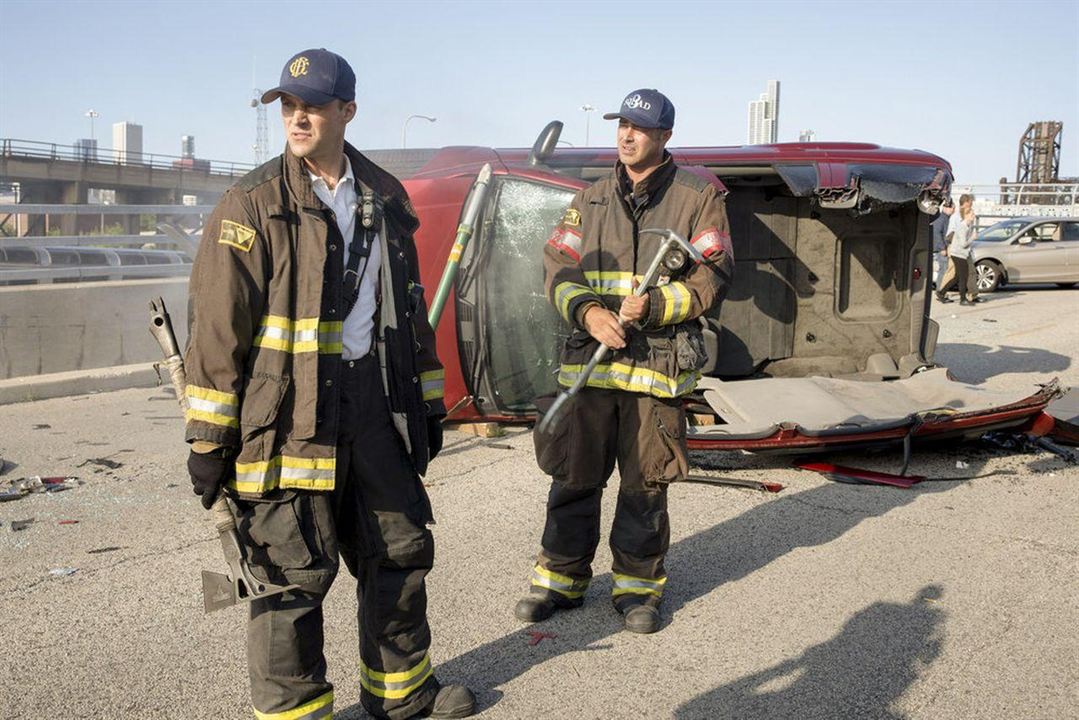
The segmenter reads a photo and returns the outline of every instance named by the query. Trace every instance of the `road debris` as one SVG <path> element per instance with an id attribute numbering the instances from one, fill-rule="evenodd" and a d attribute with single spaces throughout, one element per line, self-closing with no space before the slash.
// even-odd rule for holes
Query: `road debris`
<path id="1" fill-rule="evenodd" d="M 99 554 L 117 551 L 125 548 L 121 546 L 111 546 L 105 547 L 92 549 L 87 551 L 87 554 Z"/>
<path id="2" fill-rule="evenodd" d="M 79 520 L 69 519 L 65 520 L 60 520 L 57 525 L 74 525 L 79 523 Z"/>
<path id="3" fill-rule="evenodd" d="M 969 463 L 961 460 L 957 460 L 955 466 L 958 469 L 969 469 Z"/>
<path id="4" fill-rule="evenodd" d="M 76 573 L 79 569 L 72 567 L 61 567 L 59 568 L 54 568 L 49 570 L 50 576 L 63 577 L 70 576 Z"/>
<path id="5" fill-rule="evenodd" d="M 118 462 L 107 458 L 89 458 L 75 467 L 82 467 L 88 465 L 95 465 L 109 469 L 117 469 L 123 467 L 123 463 Z"/>
<path id="6" fill-rule="evenodd" d="M 11 522 L 11 528 L 12 532 L 16 532 L 24 530 L 28 527 L 35 522 L 35 518 L 31 518 L 23 520 L 16 520 Z"/>
<path id="7" fill-rule="evenodd" d="M 535 646 L 545 639 L 556 639 L 557 635 L 556 634 L 533 630 L 526 633 L 531 637 L 528 642 L 529 646 Z"/>
<path id="8" fill-rule="evenodd" d="M 695 474 L 685 475 L 685 481 L 694 483 L 745 488 L 756 490 L 761 492 L 776 493 L 780 492 L 784 489 L 784 485 L 776 482 L 760 481 L 727 477 L 720 477 Z"/>
<path id="9" fill-rule="evenodd" d="M 818 472 L 831 480 L 844 483 L 884 485 L 904 489 L 910 489 L 914 485 L 926 480 L 926 476 L 914 475 L 897 475 L 855 468 L 823 462 L 798 462 L 794 465 L 799 469 Z"/>
<path id="10" fill-rule="evenodd" d="M 32 493 L 53 493 L 72 489 L 84 483 L 79 478 L 71 476 L 59 476 L 51 477 L 31 476 L 31 477 L 12 479 L 0 482 L 0 502 L 16 500 Z"/>

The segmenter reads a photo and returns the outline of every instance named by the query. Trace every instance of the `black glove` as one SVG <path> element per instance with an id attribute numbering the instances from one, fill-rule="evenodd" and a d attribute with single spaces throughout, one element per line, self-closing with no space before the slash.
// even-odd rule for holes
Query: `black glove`
<path id="1" fill-rule="evenodd" d="M 201 496 L 201 503 L 206 510 L 210 509 L 222 485 L 234 472 L 234 466 L 232 454 L 229 450 L 223 448 L 206 453 L 190 452 L 187 464 L 194 494 Z"/>
<path id="2" fill-rule="evenodd" d="M 442 417 L 438 416 L 427 416 L 427 426 L 429 457 L 429 461 L 434 459 L 443 447 L 443 438 Z"/>

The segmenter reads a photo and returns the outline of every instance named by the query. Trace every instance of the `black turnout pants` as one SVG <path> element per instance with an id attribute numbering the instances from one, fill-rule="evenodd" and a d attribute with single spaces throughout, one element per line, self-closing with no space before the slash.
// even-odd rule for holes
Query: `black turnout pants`
<path id="1" fill-rule="evenodd" d="M 428 653 L 430 632 L 426 616 L 425 577 L 433 564 L 433 538 L 426 526 L 431 520 L 431 506 L 393 425 L 383 391 L 377 359 L 372 355 L 344 363 L 334 492 L 278 491 L 273 498 L 252 502 L 238 501 L 238 527 L 260 569 L 272 582 L 301 584 L 300 589 L 252 602 L 248 638 L 248 656 L 253 705 L 260 718 L 328 718 L 333 709 L 332 683 L 328 682 L 324 655 L 322 602 L 336 574 L 339 554 L 356 582 L 360 657 L 359 680 L 361 701 L 366 710 L 377 717 L 408 718 L 423 708 L 438 690 Z"/>
<path id="2" fill-rule="evenodd" d="M 582 595 L 592 575 L 591 565 L 600 537 L 600 513 L 602 492 L 617 462 L 621 479 L 610 539 L 613 561 L 613 595 L 661 595 L 666 579 L 664 565 L 670 534 L 667 497 L 668 483 L 683 478 L 688 468 L 684 426 L 686 418 L 679 399 L 666 400 L 630 392 L 585 388 L 573 400 L 557 429 L 546 438 L 537 437 L 538 457 L 542 469 L 553 477 L 548 499 L 542 546 L 532 578 L 533 589 L 556 591 L 572 599 Z"/>

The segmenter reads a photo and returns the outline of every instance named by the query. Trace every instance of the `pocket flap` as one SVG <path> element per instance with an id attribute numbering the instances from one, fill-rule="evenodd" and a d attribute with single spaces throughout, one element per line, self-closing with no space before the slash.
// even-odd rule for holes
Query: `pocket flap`
<path id="1" fill-rule="evenodd" d="M 289 378 L 264 374 L 260 374 L 250 377 L 244 390 L 243 402 L 241 407 L 240 422 L 242 426 L 258 428 L 269 426 L 276 420 L 281 402 L 289 385 Z"/>

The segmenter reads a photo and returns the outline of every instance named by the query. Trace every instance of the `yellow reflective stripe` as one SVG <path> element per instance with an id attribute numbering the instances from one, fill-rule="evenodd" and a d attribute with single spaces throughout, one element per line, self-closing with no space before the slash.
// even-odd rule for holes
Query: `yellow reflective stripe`
<path id="1" fill-rule="evenodd" d="M 341 354 L 343 351 L 343 322 L 339 321 L 324 321 L 318 323 L 318 352 L 322 354 Z"/>
<path id="2" fill-rule="evenodd" d="M 305 458 L 278 455 L 266 461 L 235 464 L 235 478 L 229 481 L 229 485 L 240 492 L 249 493 L 263 493 L 278 487 L 317 490 L 333 490 L 336 465 L 335 458 Z"/>
<path id="3" fill-rule="evenodd" d="M 422 396 L 424 401 L 435 399 L 441 399 L 444 395 L 444 369 L 422 372 L 419 376 L 421 382 Z"/>
<path id="4" fill-rule="evenodd" d="M 533 569 L 531 582 L 532 586 L 552 590 L 568 598 L 573 599 L 581 597 L 588 588 L 589 580 L 578 580 L 552 571 L 537 564 Z"/>
<path id="5" fill-rule="evenodd" d="M 617 389 L 648 394 L 658 397 L 671 398 L 681 396 L 691 391 L 695 386 L 701 374 L 697 371 L 686 371 L 673 378 L 651 369 L 631 366 L 623 363 L 598 364 L 586 382 L 586 386 L 605 389 Z M 584 365 L 561 365 L 558 381 L 563 386 L 572 386 L 584 368 Z"/>
<path id="6" fill-rule="evenodd" d="M 555 304 L 562 317 L 572 324 L 573 320 L 569 313 L 571 304 L 574 299 L 584 295 L 592 295 L 593 291 L 589 288 L 575 283 L 568 282 L 564 282 L 557 285 L 554 292 L 555 298 Z"/>
<path id="7" fill-rule="evenodd" d="M 189 408 L 185 415 L 185 421 L 199 421 L 220 426 L 238 428 L 240 420 L 236 417 L 232 417 L 215 413 Z"/>
<path id="8" fill-rule="evenodd" d="M 585 271 L 584 274 L 591 287 L 600 295 L 625 296 L 631 295 L 633 291 L 633 281 L 634 277 L 640 280 L 641 276 L 634 276 L 632 272 L 616 271 Z"/>
<path id="9" fill-rule="evenodd" d="M 360 682 L 364 689 L 376 696 L 388 699 L 402 699 L 419 689 L 433 673 L 433 669 L 429 655 L 425 654 L 419 663 L 408 671 L 387 673 L 374 670 L 367 667 L 361 660 L 360 667 Z"/>
<path id="10" fill-rule="evenodd" d="M 667 580 L 666 576 L 656 579 L 641 578 L 617 573 L 613 573 L 614 582 L 612 592 L 614 596 L 625 594 L 637 594 L 661 596 Z"/>
<path id="11" fill-rule="evenodd" d="M 188 408 L 184 419 L 188 421 L 195 420 L 226 427 L 239 427 L 239 402 L 237 394 L 192 385 L 188 385 L 185 390 Z"/>
<path id="12" fill-rule="evenodd" d="M 278 713 L 263 713 L 254 708 L 254 713 L 257 720 L 319 720 L 332 717 L 334 697 L 332 690 L 315 699 L 294 709 Z"/>
<path id="13" fill-rule="evenodd" d="M 688 317 L 691 307 L 691 295 L 687 286 L 681 282 L 673 282 L 658 288 L 664 300 L 663 314 L 660 322 L 665 325 L 678 323 L 683 321 Z"/>
<path id="14" fill-rule="evenodd" d="M 284 316 L 266 315 L 261 319 L 259 329 L 252 343 L 258 347 L 292 353 L 317 352 L 330 353 L 341 353 L 341 333 L 344 324 L 338 321 L 320 322 L 318 318 L 304 318 L 293 321 Z"/>

